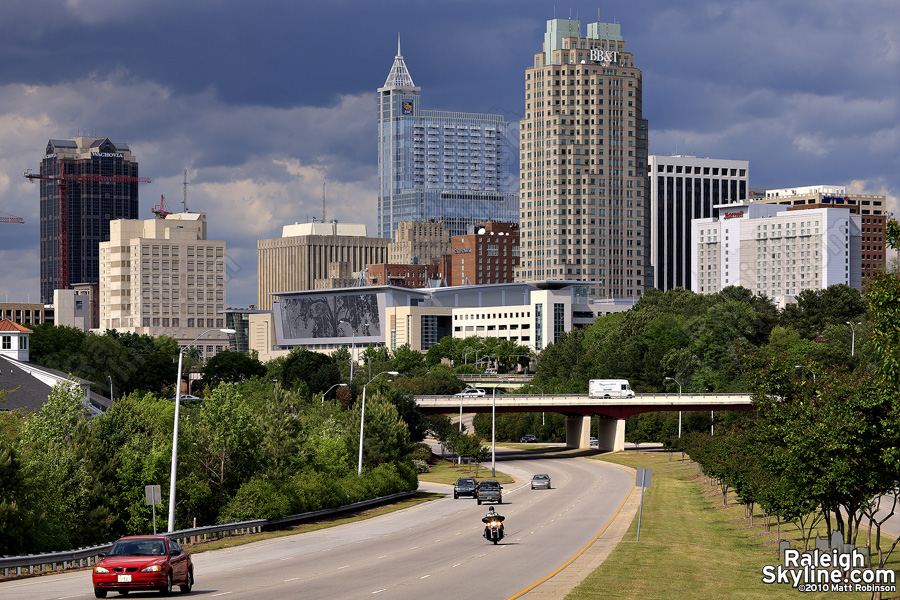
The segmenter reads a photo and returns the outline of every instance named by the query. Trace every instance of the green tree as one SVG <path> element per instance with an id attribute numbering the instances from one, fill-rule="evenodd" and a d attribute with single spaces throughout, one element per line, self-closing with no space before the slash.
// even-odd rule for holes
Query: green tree
<path id="1" fill-rule="evenodd" d="M 245 353 L 226 350 L 216 354 L 208 360 L 203 370 L 204 382 L 212 387 L 217 387 L 221 382 L 236 383 L 256 377 L 262 377 L 266 372 L 266 368 L 255 356 L 251 356 Z"/>
<path id="2" fill-rule="evenodd" d="M 305 382 L 311 392 L 324 392 L 333 385 L 340 382 L 340 369 L 335 363 L 333 358 L 328 355 L 312 352 L 302 347 L 297 347 L 286 358 L 283 367 L 283 375 L 282 384 L 288 389 L 293 388 L 301 382 Z"/>
<path id="3" fill-rule="evenodd" d="M 369 470 L 383 463 L 402 461 L 407 458 L 411 448 L 411 444 L 409 430 L 396 407 L 385 393 L 379 390 L 373 393 L 367 398 L 365 420 L 365 434 L 363 440 L 363 466 Z"/>

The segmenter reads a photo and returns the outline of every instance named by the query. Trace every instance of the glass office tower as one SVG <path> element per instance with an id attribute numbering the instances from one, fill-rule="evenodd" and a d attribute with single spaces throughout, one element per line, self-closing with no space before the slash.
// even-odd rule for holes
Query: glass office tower
<path id="1" fill-rule="evenodd" d="M 378 167 L 379 171 L 378 236 L 394 238 L 399 222 L 434 220 L 443 222 L 452 237 L 466 234 L 474 224 L 486 222 L 518 222 L 519 214 L 511 184 L 508 124 L 502 115 L 426 110 L 421 107 L 420 88 L 415 86 L 405 64 L 398 41 L 398 52 L 384 87 L 378 88 Z"/>

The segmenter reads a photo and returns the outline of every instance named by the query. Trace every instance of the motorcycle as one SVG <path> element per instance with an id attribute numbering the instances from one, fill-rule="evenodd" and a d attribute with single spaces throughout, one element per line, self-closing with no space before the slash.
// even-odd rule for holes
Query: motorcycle
<path id="1" fill-rule="evenodd" d="M 505 517 L 500 515 L 489 516 L 481 518 L 485 524 L 485 528 L 483 536 L 487 540 L 492 542 L 496 545 L 504 536 L 504 528 L 502 523 L 505 519 Z"/>

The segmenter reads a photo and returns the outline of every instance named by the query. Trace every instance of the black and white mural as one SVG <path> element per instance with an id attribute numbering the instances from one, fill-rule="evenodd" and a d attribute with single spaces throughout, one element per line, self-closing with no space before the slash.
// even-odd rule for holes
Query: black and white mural
<path id="1" fill-rule="evenodd" d="M 382 294 L 368 292 L 364 293 L 335 294 L 333 290 L 322 294 L 302 294 L 294 296 L 282 296 L 275 306 L 276 327 L 280 333 L 278 343 L 285 345 L 295 345 L 325 343 L 345 343 L 353 340 L 357 344 L 371 342 L 384 341 L 381 318 L 384 308 L 384 299 Z"/>

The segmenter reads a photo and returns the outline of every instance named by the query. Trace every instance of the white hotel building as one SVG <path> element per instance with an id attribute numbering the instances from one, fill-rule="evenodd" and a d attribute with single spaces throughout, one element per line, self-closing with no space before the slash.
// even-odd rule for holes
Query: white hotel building
<path id="1" fill-rule="evenodd" d="M 728 286 L 740 286 L 784 304 L 805 289 L 822 289 L 835 284 L 846 284 L 857 289 L 861 288 L 860 251 L 861 240 L 860 217 L 845 208 L 828 208 L 797 210 L 781 205 L 740 203 L 718 206 L 718 217 L 692 220 L 691 289 L 699 293 L 715 293 Z"/>

